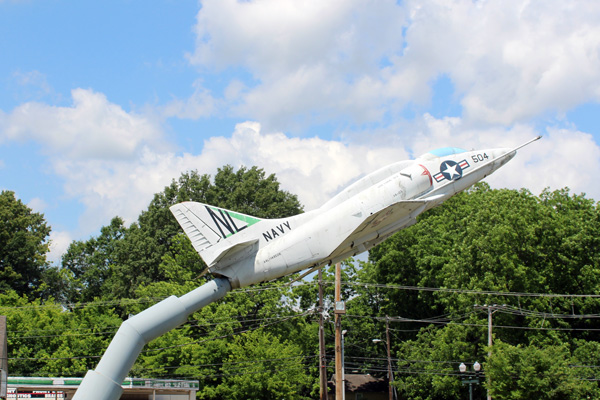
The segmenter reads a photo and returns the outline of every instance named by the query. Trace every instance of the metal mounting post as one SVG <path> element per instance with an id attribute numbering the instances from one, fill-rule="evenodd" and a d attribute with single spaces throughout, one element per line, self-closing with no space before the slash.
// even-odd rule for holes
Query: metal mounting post
<path id="1" fill-rule="evenodd" d="M 225 296 L 232 289 L 228 279 L 217 278 L 180 297 L 172 296 L 160 302 L 123 322 L 97 366 L 95 370 L 89 370 L 73 398 L 73 400 L 118 400 L 123 392 L 122 384 L 145 344 L 184 323 L 189 315 L 203 307 Z"/>

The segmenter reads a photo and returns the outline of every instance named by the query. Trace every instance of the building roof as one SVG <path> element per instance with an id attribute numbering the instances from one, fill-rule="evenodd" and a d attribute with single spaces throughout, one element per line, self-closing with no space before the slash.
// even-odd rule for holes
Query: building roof
<path id="1" fill-rule="evenodd" d="M 388 388 L 388 382 L 387 378 L 376 378 L 369 374 L 345 374 L 345 390 L 349 392 L 373 393 L 378 392 L 387 392 Z M 330 382 L 335 387 L 335 374 Z"/>
<path id="2" fill-rule="evenodd" d="M 189 394 L 194 397 L 199 388 L 199 381 L 155 379 L 151 378 L 147 379 L 141 378 L 127 378 L 122 382 L 123 395 L 132 394 L 162 394 L 166 395 L 185 394 Z M 71 395 L 75 393 L 83 378 L 79 377 L 71 378 L 31 377 L 8 377 L 7 382 L 7 387 L 14 389 L 18 392 L 25 391 L 53 391 L 69 393 Z"/>

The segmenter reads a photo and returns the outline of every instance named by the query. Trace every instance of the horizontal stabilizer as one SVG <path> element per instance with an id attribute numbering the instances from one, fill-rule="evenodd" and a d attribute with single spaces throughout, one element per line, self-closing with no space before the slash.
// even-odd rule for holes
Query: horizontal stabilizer
<path id="1" fill-rule="evenodd" d="M 239 258 L 243 258 L 249 254 L 255 249 L 254 245 L 258 244 L 259 239 L 255 239 L 244 242 L 241 242 L 234 245 L 225 249 L 220 253 L 216 256 L 209 267 L 212 267 L 218 263 L 221 262 L 227 258 L 229 258 L 228 262 L 224 263 L 225 266 L 228 265 Z"/>

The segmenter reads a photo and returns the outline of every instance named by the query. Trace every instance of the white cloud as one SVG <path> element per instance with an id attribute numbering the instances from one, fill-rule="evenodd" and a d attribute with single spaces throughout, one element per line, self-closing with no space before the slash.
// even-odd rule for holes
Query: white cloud
<path id="1" fill-rule="evenodd" d="M 162 107 L 162 113 L 166 118 L 171 117 L 175 117 L 187 119 L 197 119 L 214 115 L 218 112 L 219 101 L 213 97 L 209 90 L 203 87 L 203 83 L 200 78 L 193 83 L 194 92 L 188 99 L 182 99 L 176 98 L 170 101 L 166 106 Z"/>
<path id="2" fill-rule="evenodd" d="M 565 111 L 587 101 L 600 100 L 600 3 L 593 0 L 583 0 L 576 3 L 562 2 L 503 0 L 408 1 L 401 4 L 391 0 L 374 3 L 355 1 L 328 1 L 259 0 L 242 2 L 231 0 L 206 0 L 198 13 L 196 26 L 197 44 L 189 59 L 196 66 L 219 68 L 244 68 L 254 78 L 245 82 L 245 90 L 237 91 L 237 98 L 227 98 L 237 114 L 259 120 L 267 127 L 286 128 L 299 119 L 322 121 L 340 117 L 353 118 L 359 123 L 378 121 L 384 112 L 399 114 L 407 104 L 427 104 L 431 96 L 431 83 L 442 74 L 449 76 L 462 100 L 465 118 L 475 121 L 510 125 L 546 112 Z"/>
<path id="3" fill-rule="evenodd" d="M 206 141 L 202 154 L 198 158 L 212 161 L 213 169 L 227 163 L 237 167 L 242 165 L 249 166 L 255 165 L 265 169 L 266 173 L 275 173 L 283 188 L 297 195 L 308 210 L 318 207 L 347 184 L 358 177 L 385 165 L 406 157 L 405 149 L 386 146 L 377 147 L 357 144 L 348 144 L 316 138 L 291 138 L 282 133 L 265 133 L 261 131 L 261 124 L 254 122 L 246 122 L 237 125 L 231 138 L 214 137 Z"/>
<path id="4" fill-rule="evenodd" d="M 267 126 L 288 127 L 297 118 L 331 119 L 342 115 L 355 115 L 360 121 L 377 119 L 381 114 L 381 99 L 376 99 L 384 83 L 379 75 L 380 65 L 399 52 L 403 48 L 402 29 L 405 11 L 390 0 L 367 4 L 360 1 L 307 1 L 303 2 L 272 0 L 247 1 L 204 1 L 198 14 L 196 27 L 197 43 L 195 51 L 188 57 L 194 65 L 224 69 L 232 66 L 246 68 L 257 83 L 251 83 L 242 91 L 237 91 L 238 98 L 227 97 L 237 114 L 260 120 Z"/>
<path id="5" fill-rule="evenodd" d="M 280 77 L 307 65 L 338 65 L 341 74 L 354 73 L 376 68 L 381 57 L 402 46 L 401 33 L 394 25 L 402 25 L 404 11 L 396 6 L 394 1 L 389 0 L 368 4 L 358 0 L 308 1 L 299 2 L 295 1 L 267 0 L 240 2 L 233 0 L 209 0 L 203 2 L 197 17 L 196 33 L 197 37 L 197 46 L 190 59 L 194 64 L 215 66 L 221 69 L 235 64 L 245 66 L 260 79 L 271 79 Z"/>
<path id="6" fill-rule="evenodd" d="M 44 213 L 46 208 L 48 207 L 48 205 L 43 199 L 39 198 L 32 198 L 27 205 L 30 208 L 35 212 L 40 213 Z"/>
<path id="7" fill-rule="evenodd" d="M 156 169 L 162 166 L 161 154 L 172 148 L 163 139 L 162 127 L 151 118 L 124 111 L 121 107 L 108 101 L 105 95 L 91 90 L 75 89 L 72 93 L 73 105 L 69 107 L 58 107 L 36 102 L 28 102 L 17 107 L 9 113 L 0 112 L 0 141 L 33 141 L 39 144 L 47 157 L 54 173 L 64 180 L 66 193 L 80 200 L 87 208 L 80 221 L 81 231 L 87 234 L 96 230 L 118 214 L 130 222 L 134 220 L 141 209 L 145 207 L 157 187 L 156 182 L 166 183 L 172 176 L 165 177 L 170 171 L 162 172 Z M 32 204 L 42 207 L 41 201 L 34 199 Z M 140 199 L 145 203 L 139 204 Z"/>
<path id="8" fill-rule="evenodd" d="M 199 168 L 195 158 L 188 155 L 177 156 L 173 153 L 159 148 L 153 149 L 145 146 L 138 154 L 136 158 L 125 160 L 75 160 L 63 159 L 54 161 L 54 169 L 65 181 L 65 190 L 68 195 L 79 199 L 85 206 L 85 211 L 80 217 L 80 224 L 84 232 L 92 232 L 105 225 L 115 216 L 120 216 L 128 223 L 135 221 L 141 211 L 147 207 L 154 194 L 159 192 L 183 171 Z"/>
<path id="9" fill-rule="evenodd" d="M 70 233 L 64 231 L 58 232 L 52 231 L 50 234 L 50 245 L 49 252 L 47 255 L 47 260 L 56 265 L 60 264 L 62 255 L 64 254 L 74 239 Z"/>
<path id="10" fill-rule="evenodd" d="M 268 174 L 275 173 L 283 189 L 299 195 L 301 202 L 309 209 L 318 207 L 351 181 L 386 164 L 408 157 L 405 150 L 382 143 L 379 147 L 355 144 L 348 144 L 316 138 L 291 138 L 280 132 L 262 132 L 260 124 L 255 122 L 246 122 L 237 125 L 231 137 L 213 137 L 206 140 L 201 154 L 193 155 L 188 153 L 178 154 L 157 148 L 144 147 L 135 158 L 115 160 L 68 158 L 53 158 L 52 163 L 55 172 L 65 180 L 65 191 L 70 196 L 79 199 L 86 207 L 80 218 L 81 231 L 88 234 L 107 224 L 113 216 L 121 216 L 129 223 L 134 221 L 142 210 L 147 207 L 154 194 L 159 192 L 174 179 L 178 178 L 182 172 L 196 169 L 201 173 L 215 174 L 218 167 L 231 163 L 236 169 L 243 165 L 249 167 L 255 165 L 265 169 Z"/>
<path id="11" fill-rule="evenodd" d="M 55 171 L 66 180 L 65 189 L 68 195 L 78 198 L 85 206 L 85 211 L 79 220 L 84 232 L 92 232 L 108 222 L 112 217 L 119 215 L 129 223 L 134 221 L 142 210 L 147 207 L 154 194 L 159 192 L 174 179 L 178 178 L 182 172 L 196 169 L 202 174 L 206 173 L 214 175 L 219 167 L 229 164 L 236 168 L 258 166 L 265 169 L 268 174 L 275 173 L 283 189 L 298 195 L 306 209 L 316 208 L 323 203 L 352 180 L 381 166 L 408 157 L 403 149 L 383 145 L 379 147 L 347 144 L 316 138 L 291 138 L 280 132 L 262 133 L 260 123 L 246 122 L 237 125 L 231 137 L 212 137 L 206 140 L 201 154 L 194 155 L 187 153 L 179 154 L 145 147 L 138 158 L 127 160 L 54 160 Z"/>
<path id="12" fill-rule="evenodd" d="M 133 157 L 147 143 L 159 145 L 162 133 L 160 127 L 146 117 L 124 111 L 120 106 L 109 102 L 104 94 L 85 89 L 74 89 L 72 93 L 73 103 L 72 107 L 58 107 L 36 102 L 28 102 L 17 107 L 9 113 L 0 113 L 0 140 L 18 140 L 22 141 L 33 140 L 41 144 L 45 152 L 51 156 L 58 155 L 72 159 L 124 159 Z"/>
<path id="13" fill-rule="evenodd" d="M 600 4 L 593 1 L 582 1 L 578 3 L 534 1 L 529 2 L 496 0 L 481 2 L 460 0 L 447 7 L 448 2 L 438 1 L 413 4 L 415 14 L 407 32 L 408 47 L 405 58 L 407 63 L 435 65 L 438 73 L 447 73 L 464 96 L 462 103 L 469 118 L 492 123 L 511 124 L 547 111 L 565 111 L 582 102 L 600 99 L 600 28 L 596 22 L 600 16 Z"/>
<path id="14" fill-rule="evenodd" d="M 558 129 L 550 128 L 544 135 L 542 139 L 519 151 L 516 157 L 500 171 L 496 173 L 488 180 L 496 186 L 517 189 L 523 187 L 527 188 L 537 195 L 546 188 L 553 190 L 569 187 L 572 193 L 585 193 L 588 198 L 600 199 L 600 189 L 597 184 L 596 171 L 600 170 L 600 148 L 590 134 L 574 130 Z M 512 134 L 509 141 L 514 145 L 518 144 L 519 139 L 522 143 L 530 136 L 529 131 L 526 129 L 520 132 Z"/>

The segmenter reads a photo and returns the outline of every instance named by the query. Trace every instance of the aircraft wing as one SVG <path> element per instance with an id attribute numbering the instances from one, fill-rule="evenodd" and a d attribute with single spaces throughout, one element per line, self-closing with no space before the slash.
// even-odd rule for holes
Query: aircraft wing
<path id="1" fill-rule="evenodd" d="M 406 225 L 410 224 L 414 219 L 426 206 L 430 200 L 405 200 L 393 204 L 371 215 L 362 222 L 330 255 L 329 259 L 334 259 L 339 256 L 350 252 L 355 248 L 368 241 L 374 240 L 378 237 L 389 233 L 390 229 L 398 226 L 397 230 Z"/>

